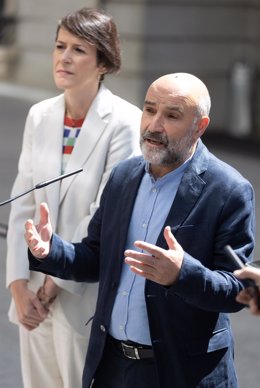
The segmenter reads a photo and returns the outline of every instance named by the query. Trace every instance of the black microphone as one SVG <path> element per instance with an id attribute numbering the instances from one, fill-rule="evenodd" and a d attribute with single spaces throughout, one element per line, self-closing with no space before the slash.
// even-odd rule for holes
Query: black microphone
<path id="1" fill-rule="evenodd" d="M 0 203 L 0 207 L 11 202 L 16 199 L 25 195 L 33 190 L 42 188 L 48 185 L 61 180 L 68 177 L 83 171 L 83 168 L 81 168 L 65 174 L 64 174 L 54 178 L 37 184 L 32 188 L 24 192 L 19 194 L 14 197 L 10 198 L 9 199 L 5 201 Z"/>

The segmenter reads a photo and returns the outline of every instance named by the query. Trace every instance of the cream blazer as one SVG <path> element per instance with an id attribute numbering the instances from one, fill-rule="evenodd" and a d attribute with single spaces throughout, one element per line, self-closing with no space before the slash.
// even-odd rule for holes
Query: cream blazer
<path id="1" fill-rule="evenodd" d="M 61 181 L 34 191 L 12 202 L 9 220 L 7 239 L 7 287 L 14 281 L 18 279 L 28 279 L 30 288 L 36 292 L 43 282 L 44 275 L 36 272 L 30 272 L 28 268 L 27 248 L 24 238 L 24 223 L 29 218 L 39 221 L 39 206 L 41 202 L 46 202 L 49 206 L 52 225 L 54 230 L 65 239 L 71 241 L 80 241 L 87 233 L 87 228 L 89 221 L 99 204 L 101 194 L 113 167 L 121 160 L 140 154 L 139 141 L 139 135 L 141 112 L 139 108 L 112 94 L 106 87 L 102 85 L 87 114 L 65 172 L 69 172 L 82 167 L 84 171 Z M 31 107 L 26 120 L 22 148 L 18 166 L 18 173 L 13 186 L 11 195 L 14 196 L 32 187 L 38 183 L 52 178 L 61 174 L 64 119 L 65 108 L 64 93 L 56 97 L 45 100 Z M 89 329 L 84 325 L 94 314 L 98 284 L 79 283 L 53 278 L 56 283 L 62 290 L 58 297 L 65 315 L 73 328 L 83 335 L 89 335 Z M 13 300 L 9 312 L 9 317 L 12 322 L 18 323 Z"/>

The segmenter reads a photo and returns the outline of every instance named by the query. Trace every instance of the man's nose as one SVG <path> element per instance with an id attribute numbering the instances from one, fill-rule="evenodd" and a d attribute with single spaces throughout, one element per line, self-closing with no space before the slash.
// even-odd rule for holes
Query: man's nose
<path id="1" fill-rule="evenodd" d="M 151 119 L 150 123 L 149 124 L 149 130 L 155 132 L 160 132 L 164 131 L 163 119 L 162 117 L 158 115 L 154 115 Z"/>

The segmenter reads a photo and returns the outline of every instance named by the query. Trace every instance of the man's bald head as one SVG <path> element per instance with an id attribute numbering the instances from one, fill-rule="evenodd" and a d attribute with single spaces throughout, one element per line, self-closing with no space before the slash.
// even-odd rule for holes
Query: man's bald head
<path id="1" fill-rule="evenodd" d="M 150 88 L 155 88 L 167 91 L 166 90 L 170 93 L 178 94 L 180 96 L 189 98 L 195 105 L 200 116 L 208 116 L 210 111 L 211 102 L 208 90 L 206 86 L 200 79 L 193 75 L 188 73 L 173 73 L 162 76 L 153 82 L 148 90 L 148 92 Z"/>

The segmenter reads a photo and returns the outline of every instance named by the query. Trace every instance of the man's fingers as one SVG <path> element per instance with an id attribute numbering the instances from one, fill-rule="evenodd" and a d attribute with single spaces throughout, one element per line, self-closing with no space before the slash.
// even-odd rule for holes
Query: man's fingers
<path id="1" fill-rule="evenodd" d="M 28 219 L 25 224 L 25 229 L 26 231 L 30 231 L 33 230 L 34 227 L 34 230 L 36 230 L 34 225 L 33 220 L 29 219 Z"/>
<path id="2" fill-rule="evenodd" d="M 36 227 L 31 219 L 27 220 L 25 224 L 25 232 L 24 236 L 28 246 L 32 254 L 36 257 L 41 259 L 46 257 L 49 254 L 52 231 L 51 225 L 49 219 L 49 211 L 48 207 L 46 203 L 41 203 L 40 208 L 40 222 Z"/>
<path id="3" fill-rule="evenodd" d="M 169 248 L 170 249 L 172 250 L 176 248 L 177 241 L 171 231 L 171 230 L 170 226 L 166 226 L 164 230 L 164 237 L 166 241 Z"/>
<path id="4" fill-rule="evenodd" d="M 27 220 L 25 224 L 25 234 L 24 234 L 26 241 L 30 248 L 31 249 L 33 249 L 38 242 L 38 233 L 34 224 L 32 220 Z"/>
<path id="5" fill-rule="evenodd" d="M 148 252 L 150 255 L 159 258 L 165 251 L 164 249 L 152 244 L 142 241 L 135 241 L 134 245 L 141 250 Z M 125 253 L 127 257 L 128 256 L 127 252 L 130 252 L 131 256 L 138 259 L 140 257 L 141 259 L 141 255 L 144 255 L 140 252 L 131 250 L 127 250 Z"/>
<path id="6" fill-rule="evenodd" d="M 134 243 L 136 247 L 143 251 L 145 251 L 149 254 L 132 250 L 125 250 L 125 261 L 130 267 L 132 271 L 160 284 L 167 285 L 173 284 L 177 277 L 183 260 L 184 253 L 181 247 L 171 232 L 171 229 L 168 225 L 164 230 L 164 236 L 169 249 L 164 249 L 153 244 L 142 241 L 137 241 Z"/>
<path id="7" fill-rule="evenodd" d="M 49 215 L 49 209 L 46 203 L 45 204 L 44 202 L 40 204 L 40 219 L 41 217 L 40 222 L 43 226 L 44 225 L 50 222 Z"/>
<path id="8" fill-rule="evenodd" d="M 153 256 L 149 255 L 142 254 L 136 255 L 136 252 L 134 251 L 126 251 L 125 253 L 126 257 L 125 258 L 125 262 L 131 266 L 133 266 L 141 269 L 142 267 L 146 266 L 155 267 L 155 261 L 158 260 L 158 259 Z"/>

